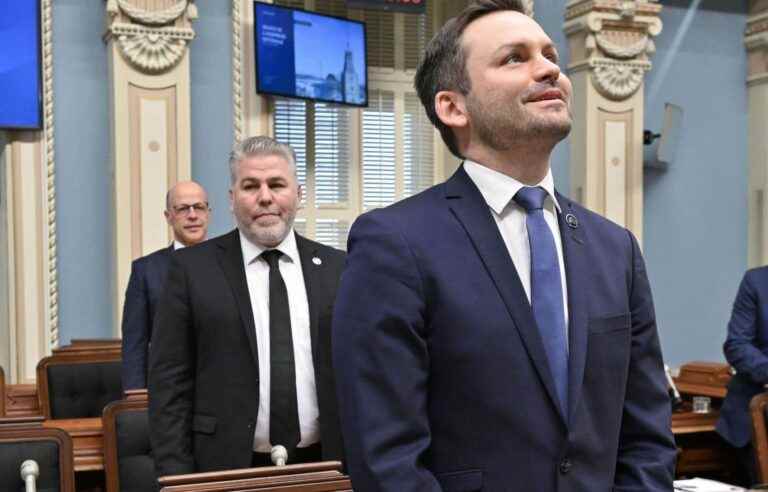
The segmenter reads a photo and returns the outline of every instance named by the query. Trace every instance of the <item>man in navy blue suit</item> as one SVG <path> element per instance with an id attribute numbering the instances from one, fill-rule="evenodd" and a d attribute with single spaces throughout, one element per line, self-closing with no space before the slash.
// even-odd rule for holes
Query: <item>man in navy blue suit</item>
<path id="1" fill-rule="evenodd" d="M 427 113 L 451 151 L 465 161 L 448 181 L 394 205 L 362 215 L 350 231 L 347 262 L 334 309 L 332 348 L 348 467 L 355 490 L 383 492 L 494 491 L 671 491 L 676 451 L 670 427 L 670 409 L 650 288 L 640 250 L 633 234 L 555 192 L 549 164 L 552 148 L 570 132 L 571 83 L 559 70 L 557 49 L 538 24 L 525 15 L 521 0 L 476 0 L 458 17 L 448 22 L 429 44 L 414 83 Z"/>
<path id="2" fill-rule="evenodd" d="M 200 243 L 206 238 L 210 211 L 206 191 L 198 183 L 189 180 L 175 184 L 166 194 L 166 209 L 164 213 L 167 222 L 173 232 L 173 244 L 133 261 L 128 285 L 126 290 L 122 322 L 122 383 L 124 389 L 146 388 L 147 382 L 148 350 L 152 334 L 152 325 L 158 302 L 161 296 L 172 254 L 174 250 Z"/>
<path id="3" fill-rule="evenodd" d="M 745 486 L 755 482 L 754 459 L 751 443 L 751 422 L 749 407 L 752 397 L 765 391 L 765 386 L 768 382 L 768 266 L 749 270 L 745 273 L 734 302 L 726 340 L 724 344 L 724 351 L 726 359 L 736 372 L 729 383 L 727 394 L 722 406 L 716 430 L 729 444 L 738 449 Z"/>

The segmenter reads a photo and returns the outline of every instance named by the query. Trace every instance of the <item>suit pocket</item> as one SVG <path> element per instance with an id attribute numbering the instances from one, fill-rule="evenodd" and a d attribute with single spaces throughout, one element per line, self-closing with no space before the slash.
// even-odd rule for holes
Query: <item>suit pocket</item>
<path id="1" fill-rule="evenodd" d="M 630 313 L 624 313 L 622 314 L 592 319 L 589 320 L 588 330 L 590 334 L 594 334 L 607 333 L 624 330 L 628 330 L 630 326 Z"/>
<path id="2" fill-rule="evenodd" d="M 482 470 L 467 470 L 436 474 L 436 477 L 441 486 L 443 492 L 476 492 L 481 490 L 483 485 L 483 474 Z"/>
<path id="3" fill-rule="evenodd" d="M 216 417 L 199 414 L 195 414 L 193 417 L 192 428 L 193 432 L 197 432 L 205 434 L 213 434 L 215 431 L 217 423 L 217 419 Z"/>

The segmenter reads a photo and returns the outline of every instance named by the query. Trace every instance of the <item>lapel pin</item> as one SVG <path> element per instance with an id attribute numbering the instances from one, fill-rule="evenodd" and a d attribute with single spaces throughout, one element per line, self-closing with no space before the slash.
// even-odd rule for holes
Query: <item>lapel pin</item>
<path id="1" fill-rule="evenodd" d="M 575 215 L 569 213 L 565 215 L 565 220 L 568 226 L 574 229 L 578 228 L 579 224 L 578 220 Z"/>
<path id="2" fill-rule="evenodd" d="M 312 260 L 313 263 L 318 266 L 322 264 L 322 260 L 318 257 L 313 257 Z"/>

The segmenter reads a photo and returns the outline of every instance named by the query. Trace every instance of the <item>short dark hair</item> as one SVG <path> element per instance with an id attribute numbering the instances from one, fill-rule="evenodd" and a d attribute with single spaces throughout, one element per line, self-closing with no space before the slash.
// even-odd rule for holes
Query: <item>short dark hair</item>
<path id="1" fill-rule="evenodd" d="M 443 140 L 451 152 L 459 158 L 463 158 L 458 148 L 452 129 L 441 121 L 435 110 L 435 97 L 438 92 L 446 90 L 457 91 L 465 95 L 471 90 L 471 82 L 466 69 L 466 54 L 460 44 L 461 37 L 467 26 L 478 18 L 494 12 L 508 10 L 526 13 L 525 2 L 521 0 L 475 0 L 456 17 L 449 20 L 436 34 L 427 45 L 424 56 L 417 70 L 414 82 L 414 86 L 429 118 L 435 127 L 439 130 Z"/>

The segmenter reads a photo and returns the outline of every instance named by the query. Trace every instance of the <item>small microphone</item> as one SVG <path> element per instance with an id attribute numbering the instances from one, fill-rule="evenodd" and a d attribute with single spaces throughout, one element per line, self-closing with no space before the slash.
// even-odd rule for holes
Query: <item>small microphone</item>
<path id="1" fill-rule="evenodd" d="M 271 459 L 273 463 L 277 466 L 285 466 L 287 461 L 288 455 L 287 451 L 285 447 L 281 445 L 277 445 L 272 447 L 271 454 Z"/>
<path id="2" fill-rule="evenodd" d="M 677 388 L 671 375 L 671 371 L 669 366 L 665 364 L 664 366 L 664 370 L 669 390 L 671 391 L 672 395 L 672 403 L 673 409 L 675 409 L 682 405 L 683 401 L 681 396 Z"/>
<path id="3" fill-rule="evenodd" d="M 25 483 L 26 488 L 26 492 L 36 492 L 36 480 L 39 476 L 39 466 L 37 462 L 33 460 L 25 460 L 21 465 L 20 470 L 20 474 L 21 478 Z"/>

